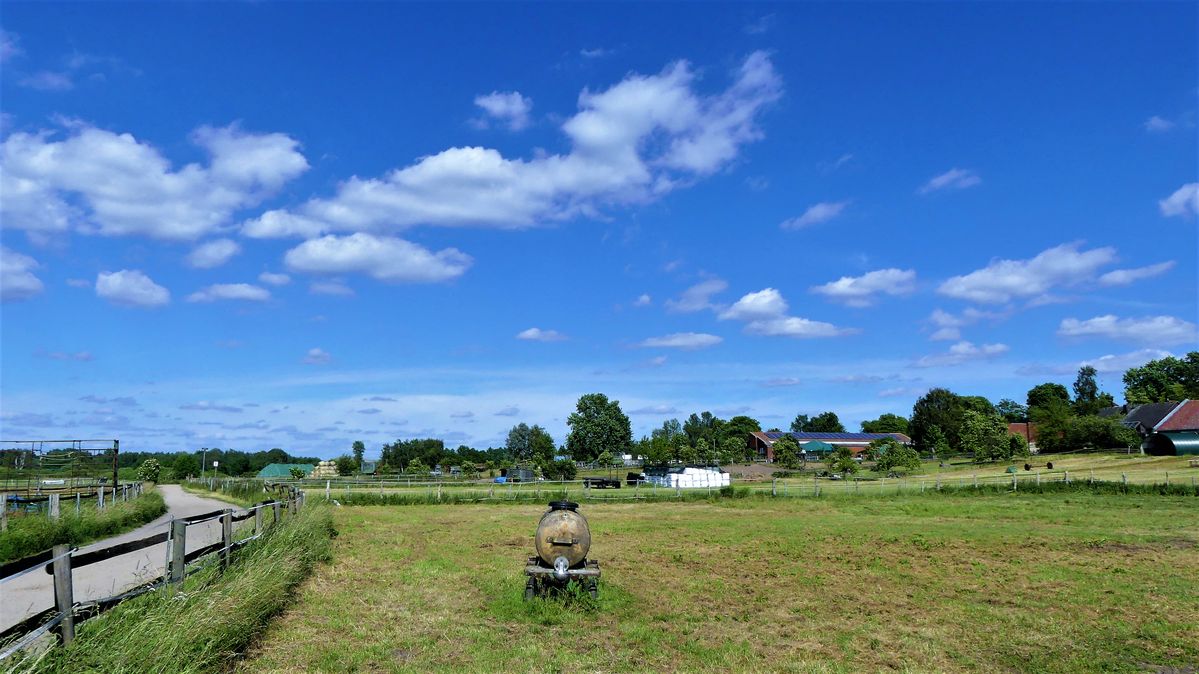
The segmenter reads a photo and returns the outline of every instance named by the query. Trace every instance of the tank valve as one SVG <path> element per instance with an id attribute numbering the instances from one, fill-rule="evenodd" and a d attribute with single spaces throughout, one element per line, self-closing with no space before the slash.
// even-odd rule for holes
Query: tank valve
<path id="1" fill-rule="evenodd" d="M 558 556 L 554 562 L 554 574 L 557 579 L 564 580 L 568 577 L 568 560 L 562 556 Z"/>

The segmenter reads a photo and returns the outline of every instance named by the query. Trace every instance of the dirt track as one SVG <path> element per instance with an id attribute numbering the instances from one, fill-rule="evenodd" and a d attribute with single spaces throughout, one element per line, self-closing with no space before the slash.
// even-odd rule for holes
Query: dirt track
<path id="1" fill-rule="evenodd" d="M 159 544 L 75 570 L 73 574 L 75 602 L 111 596 L 162 574 L 166 563 L 166 544 Z M 13 580 L 0 583 L 0 632 L 28 617 L 53 606 L 53 592 L 52 577 L 40 569 Z M 187 493 L 177 485 L 162 485 L 158 487 L 166 503 L 169 513 L 130 532 L 82 546 L 80 553 L 146 537 L 166 530 L 172 518 L 185 517 L 234 506 L 228 503 Z M 191 551 L 217 541 L 221 537 L 219 520 L 187 527 L 187 550 Z"/>

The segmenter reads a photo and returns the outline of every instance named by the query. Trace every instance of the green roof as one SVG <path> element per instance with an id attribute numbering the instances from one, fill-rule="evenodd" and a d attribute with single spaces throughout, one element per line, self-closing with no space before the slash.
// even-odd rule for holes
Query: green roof
<path id="1" fill-rule="evenodd" d="M 829 453 L 833 452 L 835 448 L 830 444 L 820 441 L 811 441 L 801 445 L 802 450 L 809 453 Z"/>
<path id="2" fill-rule="evenodd" d="M 258 478 L 291 478 L 291 468 L 298 468 L 302 470 L 307 474 L 312 472 L 315 468 L 315 465 L 309 464 L 296 464 L 272 463 L 264 467 L 257 475 Z"/>

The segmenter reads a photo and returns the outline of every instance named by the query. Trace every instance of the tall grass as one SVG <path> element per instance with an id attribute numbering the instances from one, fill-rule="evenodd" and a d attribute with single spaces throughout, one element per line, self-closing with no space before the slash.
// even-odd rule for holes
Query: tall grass
<path id="1" fill-rule="evenodd" d="M 105 537 L 119 534 L 151 521 L 166 513 L 167 509 L 161 494 L 149 491 L 132 501 L 112 504 L 101 510 L 92 505 L 86 506 L 76 515 L 72 501 L 63 499 L 60 519 L 54 520 L 42 513 L 9 518 L 9 530 L 0 534 L 0 562 L 5 562 L 37 553 L 59 544 L 79 545 Z"/>
<path id="2" fill-rule="evenodd" d="M 334 528 L 328 507 L 308 503 L 296 516 L 286 518 L 237 553 L 231 566 L 222 574 L 212 563 L 188 578 L 182 592 L 156 591 L 126 602 L 107 613 L 82 624 L 72 645 L 51 650 L 44 658 L 29 665 L 24 672 L 134 672 L 193 673 L 226 671 L 275 615 L 287 606 L 297 585 L 309 575 L 315 565 L 330 558 Z"/>

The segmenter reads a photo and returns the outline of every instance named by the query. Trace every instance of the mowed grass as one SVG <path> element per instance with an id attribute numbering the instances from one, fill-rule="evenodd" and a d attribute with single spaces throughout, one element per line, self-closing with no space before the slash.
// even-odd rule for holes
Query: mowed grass
<path id="1" fill-rule="evenodd" d="M 297 602 L 273 623 L 240 666 L 240 671 L 386 672 L 391 671 L 876 671 L 1161 671 L 1199 664 L 1199 595 L 1194 581 L 1199 555 L 1199 503 L 1194 497 L 1063 495 L 952 496 L 933 494 L 892 497 L 584 505 L 603 572 L 599 604 L 546 600 L 522 601 L 523 566 L 542 507 L 481 505 L 335 508 L 338 530 L 333 561 L 304 583 Z"/>

